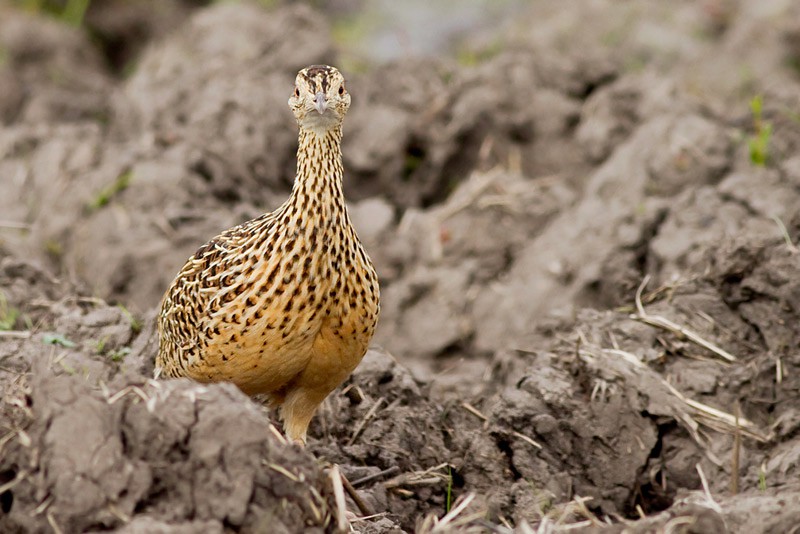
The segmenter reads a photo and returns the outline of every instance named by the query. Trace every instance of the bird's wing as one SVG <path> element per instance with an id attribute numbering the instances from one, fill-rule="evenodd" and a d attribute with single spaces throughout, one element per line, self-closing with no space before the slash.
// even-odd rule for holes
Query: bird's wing
<path id="1" fill-rule="evenodd" d="M 162 338 L 162 347 L 170 347 L 190 357 L 200 349 L 201 333 L 208 337 L 212 333 L 205 330 L 213 327 L 213 321 L 209 320 L 225 302 L 224 295 L 233 289 L 246 251 L 257 246 L 254 242 L 274 224 L 273 214 L 266 214 L 229 229 L 205 243 L 189 258 L 166 293 L 162 302 L 159 324 Z"/>

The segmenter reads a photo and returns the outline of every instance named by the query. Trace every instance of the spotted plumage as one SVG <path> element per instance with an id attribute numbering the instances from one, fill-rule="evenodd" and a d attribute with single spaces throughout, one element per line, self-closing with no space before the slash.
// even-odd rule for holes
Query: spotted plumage
<path id="1" fill-rule="evenodd" d="M 300 127 L 296 178 L 290 198 L 276 210 L 228 230 L 201 246 L 182 268 L 163 298 L 158 322 L 160 341 L 156 370 L 165 377 L 189 377 L 201 382 L 231 381 L 247 394 L 266 394 L 280 407 L 286 433 L 291 440 L 304 442 L 309 422 L 320 402 L 352 372 L 362 358 L 373 335 L 379 312 L 379 289 L 376 273 L 350 222 L 342 188 L 341 125 L 351 101 L 339 70 L 328 66 L 312 66 L 300 71 L 289 105 Z"/>

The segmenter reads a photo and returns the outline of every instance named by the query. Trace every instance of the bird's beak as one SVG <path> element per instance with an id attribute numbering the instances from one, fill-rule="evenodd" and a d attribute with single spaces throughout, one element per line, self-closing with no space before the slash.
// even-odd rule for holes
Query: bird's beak
<path id="1" fill-rule="evenodd" d="M 324 92 L 317 92 L 315 96 L 314 102 L 315 108 L 321 115 L 326 111 L 327 107 L 327 101 Z"/>

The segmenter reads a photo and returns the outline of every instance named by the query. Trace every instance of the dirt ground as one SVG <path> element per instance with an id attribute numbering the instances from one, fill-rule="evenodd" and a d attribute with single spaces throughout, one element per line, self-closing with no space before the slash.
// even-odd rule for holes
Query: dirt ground
<path id="1" fill-rule="evenodd" d="M 602 0 L 583 4 L 536 0 L 505 21 L 462 36 L 437 56 L 370 64 L 342 38 L 334 7 L 321 12 L 304 5 L 146 1 L 92 3 L 80 28 L 0 2 L 0 532 L 388 532 L 793 533 L 800 522 L 800 50 L 800 7 L 790 0 L 702 0 L 674 3 Z M 153 319 L 162 293 L 186 258 L 211 235 L 278 206 L 292 187 L 297 128 L 286 104 L 296 70 L 313 62 L 341 65 L 353 98 L 343 146 L 351 214 L 382 281 L 382 314 L 375 344 L 351 378 L 327 400 L 312 423 L 306 450 L 285 444 L 269 410 L 232 387 L 150 379 L 157 341 Z M 352 482 L 359 502 L 342 494 L 337 469 Z"/>

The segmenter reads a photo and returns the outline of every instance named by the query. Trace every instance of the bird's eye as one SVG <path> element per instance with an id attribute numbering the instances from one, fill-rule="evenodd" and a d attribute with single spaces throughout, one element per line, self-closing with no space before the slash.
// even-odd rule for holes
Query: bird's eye
<path id="1" fill-rule="evenodd" d="M 340 85 L 338 92 L 340 96 L 344 94 L 345 90 L 344 85 Z"/>
<path id="2" fill-rule="evenodd" d="M 294 91 L 294 96 L 299 98 L 300 94 L 299 88 L 296 87 Z"/>

